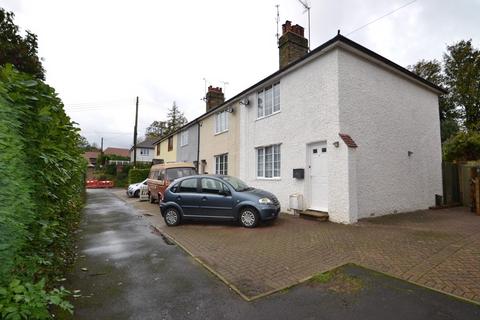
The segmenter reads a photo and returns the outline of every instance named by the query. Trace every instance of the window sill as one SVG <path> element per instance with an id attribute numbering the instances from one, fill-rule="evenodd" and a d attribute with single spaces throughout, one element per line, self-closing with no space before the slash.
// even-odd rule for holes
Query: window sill
<path id="1" fill-rule="evenodd" d="M 270 178 L 260 177 L 256 177 L 256 180 L 260 180 L 273 181 L 280 181 L 281 179 L 281 177 L 274 177 Z"/>
<path id="2" fill-rule="evenodd" d="M 270 117 L 278 114 L 282 112 L 281 111 L 280 109 L 279 111 L 277 111 L 269 115 L 256 118 L 255 122 L 256 121 L 258 121 L 263 119 L 268 118 Z"/>
<path id="3" fill-rule="evenodd" d="M 229 130 L 228 129 L 223 131 L 213 134 L 215 135 L 213 136 L 215 136 L 228 132 Z"/>
<path id="4" fill-rule="evenodd" d="M 188 146 L 188 144 L 186 144 L 184 145 L 179 146 L 182 148 Z"/>

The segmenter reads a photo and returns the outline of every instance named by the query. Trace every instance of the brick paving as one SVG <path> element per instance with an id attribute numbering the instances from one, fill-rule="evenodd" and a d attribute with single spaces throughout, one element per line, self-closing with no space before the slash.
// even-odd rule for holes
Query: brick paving
<path id="1" fill-rule="evenodd" d="M 158 206 L 132 199 L 126 201 L 148 216 L 157 228 L 172 238 L 199 260 L 217 273 L 243 294 L 250 299 L 296 284 L 317 273 L 327 271 L 346 263 L 353 263 L 450 294 L 480 303 L 480 217 L 472 214 L 465 208 L 456 208 L 408 213 L 363 220 L 355 225 L 344 225 L 308 220 L 283 214 L 276 222 L 253 229 L 246 229 L 233 224 L 205 223 L 188 223 L 172 228 L 167 227 L 159 214 Z M 117 191 L 122 198 L 127 198 Z"/>

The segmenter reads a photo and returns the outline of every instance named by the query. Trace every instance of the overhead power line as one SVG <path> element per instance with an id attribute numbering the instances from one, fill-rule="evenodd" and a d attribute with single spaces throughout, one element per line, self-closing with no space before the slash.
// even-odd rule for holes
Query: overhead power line
<path id="1" fill-rule="evenodd" d="M 346 34 L 347 36 L 368 26 L 369 25 L 374 23 L 396 12 L 414 3 L 419 0 L 413 0 L 387 13 L 371 21 L 366 24 L 361 26 Z"/>

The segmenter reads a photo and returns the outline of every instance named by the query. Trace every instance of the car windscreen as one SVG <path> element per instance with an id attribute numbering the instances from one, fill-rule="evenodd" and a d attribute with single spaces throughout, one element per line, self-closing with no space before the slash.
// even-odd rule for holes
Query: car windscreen
<path id="1" fill-rule="evenodd" d="M 244 191 L 252 189 L 252 188 L 247 185 L 246 183 L 239 179 L 235 177 L 229 176 L 225 176 L 221 178 L 227 182 L 237 191 Z"/>
<path id="2" fill-rule="evenodd" d="M 171 168 L 166 170 L 166 174 L 167 178 L 168 181 L 172 181 L 179 178 L 189 176 L 197 174 L 194 168 L 190 168 L 186 167 L 188 168 Z"/>

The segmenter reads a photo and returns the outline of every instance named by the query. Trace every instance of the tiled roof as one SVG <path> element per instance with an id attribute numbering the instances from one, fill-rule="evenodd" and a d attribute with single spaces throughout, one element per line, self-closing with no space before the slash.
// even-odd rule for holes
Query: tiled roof
<path id="1" fill-rule="evenodd" d="M 352 148 L 356 148 L 358 147 L 354 140 L 349 136 L 351 135 L 339 133 L 339 135 L 348 147 Z"/>
<path id="2" fill-rule="evenodd" d="M 104 150 L 104 154 L 107 155 L 116 155 L 125 157 L 129 157 L 130 156 L 129 149 L 119 148 L 111 147 L 109 147 Z"/>
<path id="3" fill-rule="evenodd" d="M 149 138 L 151 139 L 146 139 L 143 141 L 139 143 L 137 143 L 137 148 L 152 148 L 153 150 L 155 142 L 159 139 L 157 138 Z"/>
<path id="4" fill-rule="evenodd" d="M 88 160 L 92 158 L 97 158 L 97 157 L 100 153 L 101 152 L 92 151 L 88 151 L 90 152 L 85 152 L 84 154 L 84 158 L 86 158 Z"/>

